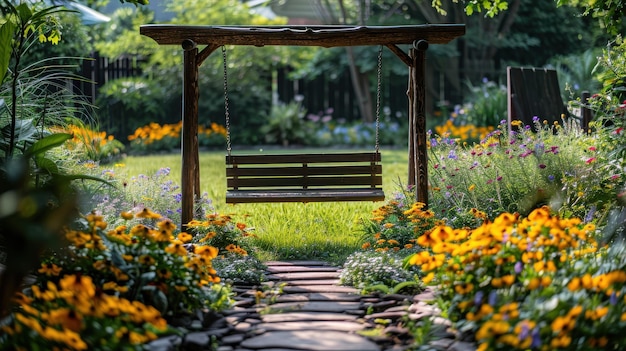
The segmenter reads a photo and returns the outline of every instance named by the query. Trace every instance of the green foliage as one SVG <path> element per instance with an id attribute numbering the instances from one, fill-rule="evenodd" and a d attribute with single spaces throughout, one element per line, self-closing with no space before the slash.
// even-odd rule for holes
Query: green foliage
<path id="1" fill-rule="evenodd" d="M 569 7 L 557 8 L 552 1 L 533 0 L 535 1 L 521 1 L 517 14 L 509 30 L 503 38 L 496 41 L 498 48 L 497 57 L 503 61 L 500 67 L 510 66 L 527 66 L 542 67 L 553 62 L 553 57 L 581 53 L 588 48 L 603 45 L 607 39 L 606 35 L 599 30 L 596 22 L 579 16 L 576 9 Z"/>
<path id="2" fill-rule="evenodd" d="M 100 90 L 97 105 L 105 108 L 105 112 L 100 114 L 100 122 L 107 128 L 107 132 L 116 135 L 129 135 L 136 129 L 152 122 L 159 123 L 171 122 L 174 116 L 179 115 L 180 111 L 173 111 L 168 105 L 180 102 L 180 94 L 171 94 L 172 86 L 163 82 L 159 79 L 149 79 L 142 77 L 131 77 L 116 79 L 104 85 Z M 114 113 L 124 116 L 121 120 L 109 121 L 106 117 L 106 112 Z"/>
<path id="3" fill-rule="evenodd" d="M 463 108 L 465 113 L 458 117 L 459 121 L 456 123 L 465 124 L 472 124 L 478 126 L 497 126 L 502 120 L 506 119 L 507 111 L 507 92 L 506 87 L 493 81 L 484 78 L 481 85 L 475 86 L 470 81 L 466 81 L 467 88 L 469 93 L 466 99 L 466 103 Z"/>
<path id="4" fill-rule="evenodd" d="M 7 71 L 12 53 L 12 45 L 2 45 L 0 48 L 0 83 L 2 83 L 7 72 Z M 15 27 L 14 23 L 9 21 L 5 21 L 0 28 L 0 43 L 6 44 L 10 43 L 14 35 Z"/>
<path id="5" fill-rule="evenodd" d="M 450 140 L 435 138 L 429 153 L 430 163 L 429 175 L 432 187 L 431 210 L 454 222 L 467 216 L 470 209 L 477 208 L 486 212 L 488 218 L 492 218 L 502 212 L 517 212 L 526 214 L 538 205 L 550 203 L 560 213 L 585 218 L 592 207 L 600 212 L 590 211 L 592 218 L 601 219 L 607 209 L 614 205 L 619 187 L 623 179 L 599 173 L 597 169 L 606 159 L 606 151 L 594 136 L 585 134 L 575 122 L 568 122 L 554 129 L 536 120 L 535 126 L 537 133 L 532 132 L 530 126 L 523 126 L 509 134 L 505 124 L 478 145 L 464 147 Z M 589 196 L 592 191 L 604 194 L 601 196 Z"/>
<path id="6" fill-rule="evenodd" d="M 367 251 L 357 251 L 349 256 L 343 266 L 340 278 L 342 284 L 352 286 L 361 289 L 366 289 L 373 286 L 382 285 L 389 287 L 393 287 L 403 282 L 410 281 L 417 281 L 416 274 L 408 270 L 403 269 L 402 258 L 401 254 L 390 252 L 377 252 L 369 250 Z"/>
<path id="7" fill-rule="evenodd" d="M 103 222 L 103 216 L 91 214 L 65 233 L 68 245 L 45 261 L 47 265 L 54 264 L 60 268 L 59 273 L 39 276 L 42 288 L 49 281 L 57 282 L 67 274 L 81 274 L 91 277 L 95 285 L 110 293 L 116 293 L 132 301 L 139 301 L 155 307 L 164 315 L 172 315 L 210 305 L 214 296 L 209 293 L 211 284 L 217 284 L 220 280 L 211 265 L 211 260 L 217 256 L 217 249 L 201 247 L 190 253 L 183 244 L 192 240 L 191 235 L 183 233 L 176 234 L 177 225 L 167 219 L 160 220 L 160 215 L 148 210 L 141 210 L 126 217 L 139 219 L 139 223 L 119 226 L 107 229 L 107 223 Z"/>
<path id="8" fill-rule="evenodd" d="M 545 345 L 572 350 L 589 350 L 603 343 L 614 345 L 624 343 L 624 338 L 618 326 L 624 318 L 624 300 L 620 298 L 626 288 L 624 245 L 620 243 L 610 248 L 599 246 L 595 239 L 595 226 L 576 218 L 562 218 L 551 213 L 548 206 L 534 210 L 526 217 L 504 212 L 492 221 L 488 221 L 477 227 L 457 229 L 441 226 L 418 239 L 427 249 L 409 257 L 410 264 L 419 266 L 426 275 L 424 281 L 437 287 L 438 298 L 449 302 L 448 316 L 457 329 L 472 333 L 480 349 L 491 350 L 530 349 Z"/>
<path id="9" fill-rule="evenodd" d="M 233 218 L 229 215 L 214 213 L 210 213 L 206 215 L 206 220 L 194 220 L 187 224 L 188 230 L 194 234 L 193 242 L 205 245 L 210 245 L 217 248 L 222 255 L 235 255 L 244 256 L 253 255 L 253 245 L 256 235 L 252 233 L 253 228 L 248 227 L 245 223 L 239 222 L 233 222 Z"/>
<path id="10" fill-rule="evenodd" d="M 266 266 L 258 258 L 251 256 L 243 256 L 235 254 L 229 254 L 217 258 L 213 260 L 213 267 L 218 273 L 223 282 L 230 283 L 252 285 L 258 285 L 265 281 Z"/>
<path id="11" fill-rule="evenodd" d="M 620 29 L 623 29 L 623 23 L 624 13 L 626 13 L 626 2 L 619 0 L 556 0 L 558 6 L 568 5 L 577 7 L 583 10 L 584 15 L 591 15 L 601 21 L 609 34 L 615 35 L 620 33 Z"/>
<path id="12" fill-rule="evenodd" d="M 311 123 L 305 119 L 306 111 L 303 109 L 299 100 L 288 103 L 280 103 L 273 105 L 266 120 L 265 124 L 260 129 L 261 134 L 265 135 L 265 142 L 272 144 L 279 144 L 286 146 L 293 144 L 303 144 L 311 130 Z"/>
<path id="13" fill-rule="evenodd" d="M 568 56 L 557 58 L 556 68 L 559 78 L 559 82 L 564 85 L 562 97 L 564 101 L 570 100 L 574 100 L 580 97 L 583 91 L 594 93 L 600 89 L 600 83 L 596 77 L 600 72 L 596 69 L 598 62 L 598 50 L 589 49 L 580 54 L 573 54 Z"/>
<path id="14" fill-rule="evenodd" d="M 411 192 L 407 191 L 395 196 L 384 205 L 373 211 L 372 219 L 362 219 L 361 225 L 363 233 L 362 240 L 362 249 L 372 249 L 376 251 L 399 251 L 403 249 L 413 249 L 415 244 L 415 238 L 421 234 L 432 229 L 439 220 L 436 220 L 432 211 L 425 209 L 425 204 L 413 201 L 415 197 Z"/>

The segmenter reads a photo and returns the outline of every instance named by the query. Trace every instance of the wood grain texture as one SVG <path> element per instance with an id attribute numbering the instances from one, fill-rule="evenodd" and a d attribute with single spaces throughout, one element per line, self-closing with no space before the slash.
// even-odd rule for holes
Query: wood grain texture
<path id="1" fill-rule="evenodd" d="M 296 46 L 316 46 L 327 47 L 348 46 L 381 45 L 412 44 L 419 40 L 425 40 L 432 44 L 445 44 L 456 38 L 465 34 L 465 25 L 459 24 L 437 24 L 394 26 L 214 26 L 149 24 L 140 26 L 140 33 L 151 38 L 161 45 L 181 45 L 186 40 L 190 40 L 199 45 L 239 45 L 260 46 L 273 45 Z"/>

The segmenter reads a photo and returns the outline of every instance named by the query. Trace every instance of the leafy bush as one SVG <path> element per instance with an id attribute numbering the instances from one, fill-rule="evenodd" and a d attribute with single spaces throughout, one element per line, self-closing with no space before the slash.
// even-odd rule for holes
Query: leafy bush
<path id="1" fill-rule="evenodd" d="M 293 102 L 287 103 L 282 103 L 274 104 L 271 109 L 265 123 L 260 130 L 261 134 L 265 135 L 265 142 L 271 144 L 279 144 L 286 146 L 296 144 L 304 144 L 310 131 L 311 124 L 305 118 L 306 112 L 301 105 L 302 97 L 297 97 Z"/>
<path id="2" fill-rule="evenodd" d="M 168 219 L 162 220 L 160 215 L 145 208 L 135 213 L 123 212 L 122 217 L 129 220 L 133 218 L 140 219 L 143 223 L 131 226 L 121 225 L 107 231 L 107 224 L 100 215 L 92 214 L 86 216 L 84 227 L 68 230 L 65 235 L 69 243 L 66 249 L 47 260 L 41 272 L 53 273 L 39 276 L 42 287 L 50 281 L 55 282 L 67 274 L 79 274 L 91 277 L 94 283 L 106 292 L 115 293 L 132 301 L 138 300 L 155 307 L 164 314 L 173 314 L 193 310 L 198 307 L 211 305 L 209 289 L 212 284 L 220 283 L 220 279 L 211 265 L 211 260 L 217 256 L 218 249 L 208 246 L 186 246 L 192 239 L 192 235 L 185 233 L 175 234 L 177 226 Z M 59 269 L 50 271 L 45 268 L 53 266 Z"/>
<path id="3" fill-rule="evenodd" d="M 225 282 L 232 282 L 236 284 L 258 285 L 259 284 L 266 280 L 266 266 L 258 259 L 252 256 L 244 256 L 237 254 L 228 254 L 216 257 L 212 262 L 214 267 L 221 279 Z"/>
<path id="4" fill-rule="evenodd" d="M 143 344 L 148 342 L 169 331 L 167 323 L 158 310 L 153 307 L 115 295 L 102 292 L 89 276 L 78 274 L 68 274 L 57 282 L 50 282 L 42 287 L 36 285 L 32 287 L 32 297 L 20 293 L 16 298 L 20 310 L 10 315 L 1 328 L 0 341 L 0 350 L 13 350 L 26 347 L 30 350 L 60 349 L 73 350 L 143 350 Z M 56 267 L 50 266 L 51 271 Z"/>
<path id="5" fill-rule="evenodd" d="M 362 220 L 362 229 L 364 233 L 362 239 L 362 249 L 373 249 L 378 252 L 385 251 L 399 251 L 403 249 L 410 249 L 414 248 L 415 242 L 415 238 L 420 234 L 431 229 L 440 221 L 435 219 L 432 211 L 424 209 L 425 205 L 424 203 L 405 201 L 397 201 L 401 199 L 406 201 L 406 194 L 402 194 L 397 200 L 390 200 L 384 205 L 373 211 L 373 217 L 369 220 Z"/>
<path id="6" fill-rule="evenodd" d="M 598 137 L 584 133 L 575 123 L 567 122 L 563 125 L 548 126 L 536 119 L 535 126 L 538 132 L 532 132 L 530 126 L 523 126 L 514 120 L 514 130 L 509 133 L 505 123 L 478 144 L 472 146 L 462 145 L 454 140 L 437 137 L 432 139 L 429 155 L 429 176 L 432 198 L 430 209 L 453 225 L 473 208 L 486 212 L 486 218 L 493 218 L 503 212 L 516 212 L 527 214 L 538 205 L 551 203 L 560 213 L 583 218 L 588 215 L 601 220 L 608 209 L 616 203 L 623 175 L 619 173 L 598 173 L 598 169 L 606 158 L 606 151 Z M 597 196 L 589 196 L 593 191 Z M 591 208 L 597 209 L 589 214 Z"/>
<path id="7" fill-rule="evenodd" d="M 179 223 L 181 219 L 181 197 L 180 186 L 170 178 L 170 168 L 161 168 L 151 175 L 140 174 L 136 176 L 127 177 L 124 164 L 116 164 L 111 167 L 101 167 L 95 162 L 85 162 L 80 165 L 80 171 L 105 179 L 114 186 L 104 186 L 92 183 L 86 183 L 82 189 L 85 195 L 81 205 L 83 212 L 93 211 L 104 216 L 104 221 L 113 226 L 124 224 L 131 225 L 138 224 L 140 220 L 132 220 L 128 223 L 118 216 L 121 212 L 130 210 L 136 212 L 145 208 L 149 208 L 175 223 Z M 194 212 L 197 218 L 202 218 L 205 212 L 213 212 L 212 202 L 205 192 L 200 199 L 196 199 Z"/>
<path id="8" fill-rule="evenodd" d="M 0 339 L 7 349 L 20 345 L 49 347 L 53 345 L 79 350 L 92 349 L 123 349 L 141 350 L 146 342 L 156 339 L 158 334 L 171 333 L 166 319 L 201 308 L 219 312 L 230 306 L 230 289 L 222 283 L 211 263 L 218 253 L 217 248 L 204 245 L 188 245 L 193 237 L 186 233 L 175 234 L 176 224 L 149 210 L 145 209 L 136 213 L 122 213 L 123 219 L 137 218 L 144 222 L 130 227 L 123 225 L 109 230 L 101 215 L 88 214 L 77 227 L 66 230 L 67 246 L 44 259 L 36 277 L 36 281 L 19 301 L 20 305 L 2 328 L 5 332 Z"/>
<path id="9" fill-rule="evenodd" d="M 604 348 L 609 345 L 622 345 L 626 340 L 620 328 L 626 318 L 626 279 L 623 243 L 612 248 L 599 247 L 594 238 L 596 227 L 577 218 L 565 219 L 553 215 L 547 206 L 533 211 L 525 218 L 516 214 L 504 213 L 474 229 L 456 229 L 441 225 L 417 239 L 425 249 L 409 257 L 408 264 L 419 266 L 426 275 L 422 281 L 436 286 L 442 301 L 446 301 L 448 315 L 458 328 L 472 332 L 479 345 L 477 350 L 544 349 L 591 350 Z"/>
<path id="10" fill-rule="evenodd" d="M 205 221 L 197 220 L 190 221 L 187 226 L 190 231 L 194 233 L 194 242 L 205 245 L 210 245 L 219 249 L 219 253 L 225 255 L 234 255 L 247 256 L 252 250 L 252 239 L 256 237 L 250 230 L 245 223 L 238 222 L 233 223 L 232 216 L 215 213 L 208 213 Z"/>
<path id="11" fill-rule="evenodd" d="M 109 135 L 104 131 L 98 131 L 83 125 L 77 125 L 71 124 L 69 125 L 50 128 L 54 132 L 72 134 L 72 138 L 65 143 L 65 148 L 71 152 L 74 158 L 84 161 L 90 160 L 99 162 L 104 164 L 113 162 L 121 158 L 124 147 L 123 143 L 115 139 L 113 135 Z"/>
<path id="12" fill-rule="evenodd" d="M 141 127 L 137 128 L 133 134 L 127 137 L 131 144 L 131 149 L 138 153 L 151 153 L 161 151 L 171 151 L 181 147 L 181 139 L 182 121 L 175 124 L 165 124 L 161 125 L 153 122 Z M 225 146 L 227 130 L 224 127 L 216 123 L 212 123 L 209 127 L 201 126 L 198 127 L 198 145 L 201 147 L 221 147 Z"/>
<path id="13" fill-rule="evenodd" d="M 343 266 L 340 276 L 340 280 L 342 284 L 356 287 L 362 289 L 376 285 L 383 285 L 391 287 L 403 282 L 417 280 L 417 275 L 411 271 L 403 269 L 403 255 L 392 252 L 377 252 L 370 249 L 365 251 L 357 251 L 349 256 Z"/>

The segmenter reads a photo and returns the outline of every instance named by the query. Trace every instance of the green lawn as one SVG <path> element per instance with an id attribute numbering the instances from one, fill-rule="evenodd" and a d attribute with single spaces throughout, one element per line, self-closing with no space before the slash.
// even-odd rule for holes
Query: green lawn
<path id="1" fill-rule="evenodd" d="M 359 248 L 359 220 L 369 218 L 372 210 L 380 206 L 383 202 L 348 202 L 326 203 L 282 203 L 225 205 L 225 165 L 224 160 L 225 152 L 202 152 L 200 156 L 200 179 L 201 192 L 207 192 L 218 212 L 235 215 L 237 219 L 255 228 L 255 232 L 259 238 L 257 242 L 259 257 L 265 260 L 284 259 L 321 259 L 333 262 L 342 262 L 345 257 Z M 180 181 L 181 157 L 178 153 L 169 155 L 131 156 L 125 160 L 128 175 L 152 174 L 162 167 L 170 167 L 172 179 Z M 398 191 L 400 182 L 406 184 L 408 171 L 406 150 L 381 150 L 382 156 L 384 190 L 388 198 Z M 262 152 L 259 150 L 249 150 L 241 153 Z M 330 152 L 351 151 L 334 149 Z M 306 152 L 314 150 L 299 150 L 296 152 Z"/>

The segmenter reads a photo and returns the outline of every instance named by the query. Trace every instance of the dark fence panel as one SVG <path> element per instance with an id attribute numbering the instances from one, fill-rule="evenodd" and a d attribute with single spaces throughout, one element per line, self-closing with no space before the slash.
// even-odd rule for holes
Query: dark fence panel
<path id="1" fill-rule="evenodd" d="M 83 60 L 80 75 L 85 78 L 85 81 L 75 81 L 74 87 L 76 92 L 85 96 L 89 101 L 94 104 L 99 94 L 99 89 L 106 83 L 112 80 L 120 78 L 139 76 L 141 74 L 140 61 L 137 57 L 122 57 L 117 59 L 113 59 L 101 56 L 96 51 L 90 59 Z"/>
<path id="2" fill-rule="evenodd" d="M 334 118 L 343 119 L 350 121 L 359 121 L 361 118 L 358 103 L 349 71 L 345 70 L 341 75 L 334 77 L 329 74 L 323 74 L 314 79 L 307 79 L 291 80 L 288 76 L 288 68 L 278 69 L 277 76 L 277 92 L 280 101 L 287 103 L 293 101 L 297 94 L 303 97 L 302 103 L 308 113 L 317 114 L 323 114 L 328 108 L 332 108 Z M 392 116 L 406 116 L 408 107 L 406 94 L 408 77 L 391 74 L 383 74 L 381 88 L 381 116 L 383 116 L 383 109 L 389 110 Z M 375 98 L 375 85 L 372 85 L 372 98 Z"/>

